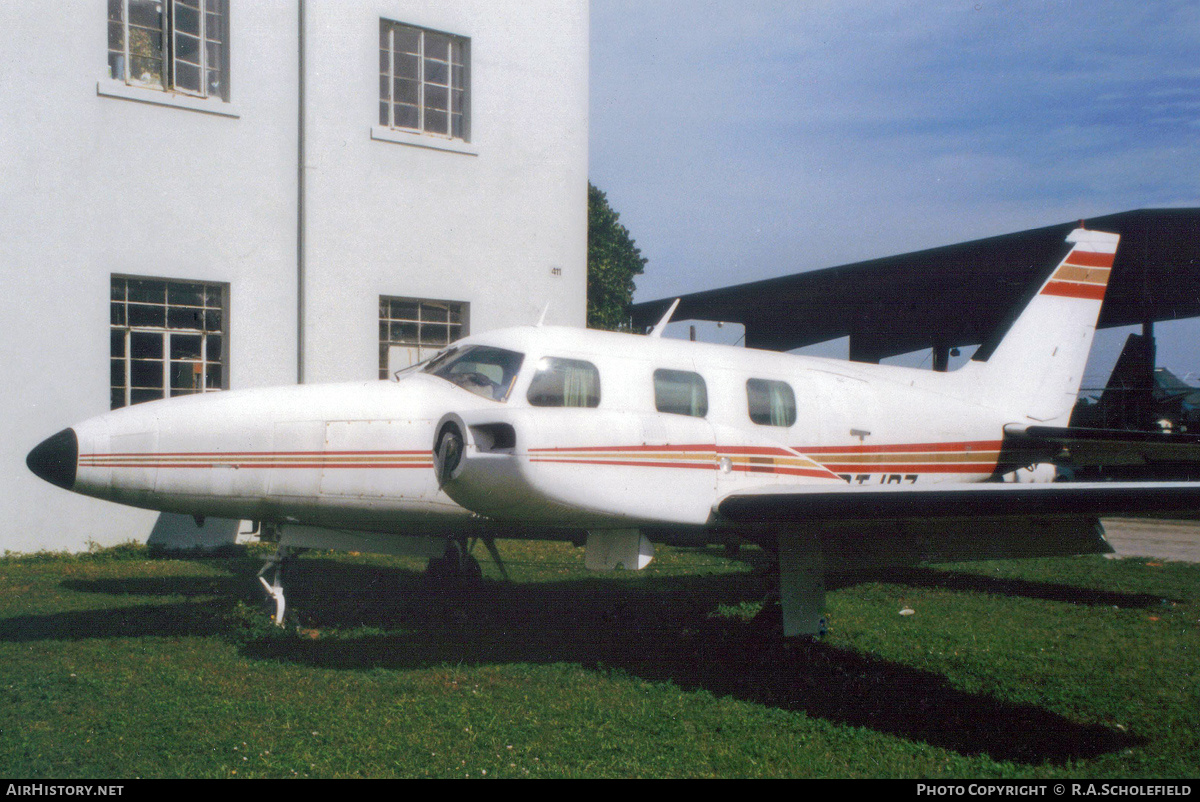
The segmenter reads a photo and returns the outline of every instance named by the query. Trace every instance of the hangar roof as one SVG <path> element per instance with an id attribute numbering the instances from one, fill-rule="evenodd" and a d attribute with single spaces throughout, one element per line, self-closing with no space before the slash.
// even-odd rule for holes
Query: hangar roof
<path id="1" fill-rule="evenodd" d="M 1081 223 L 1073 222 L 900 255 L 684 295 L 673 318 L 744 323 L 747 347 L 784 351 L 845 336 L 851 337 L 851 358 L 868 361 L 933 347 L 957 347 L 989 342 L 1003 335 L 1019 310 L 1068 250 L 1064 237 Z M 1120 233 L 1122 237 L 1098 325 L 1103 328 L 1200 316 L 1200 208 L 1132 210 L 1085 220 L 1086 228 Z M 656 323 L 675 297 L 636 304 L 633 308 L 634 331 Z"/>

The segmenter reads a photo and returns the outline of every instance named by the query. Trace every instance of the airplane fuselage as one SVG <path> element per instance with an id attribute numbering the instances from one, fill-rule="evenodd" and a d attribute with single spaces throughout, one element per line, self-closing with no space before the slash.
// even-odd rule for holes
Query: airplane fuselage
<path id="1" fill-rule="evenodd" d="M 460 352 L 475 346 L 518 355 L 503 393 L 419 370 L 401 374 L 398 380 L 246 390 L 185 397 L 120 409 L 75 425 L 78 454 L 73 491 L 134 506 L 188 514 L 425 534 L 508 522 L 530 528 L 600 529 L 645 526 L 710 526 L 716 500 L 734 491 L 779 483 L 902 484 L 981 481 L 997 471 L 1004 424 L 1022 420 L 1015 411 L 988 407 L 972 379 L 972 365 L 951 373 L 862 364 L 597 331 L 528 327 L 468 338 L 454 347 Z M 439 477 L 435 465 L 436 442 L 447 426 L 456 427 L 464 440 L 461 464 Z M 567 382 L 589 382 L 585 399 L 552 370 L 547 397 L 545 365 L 565 369 Z"/>

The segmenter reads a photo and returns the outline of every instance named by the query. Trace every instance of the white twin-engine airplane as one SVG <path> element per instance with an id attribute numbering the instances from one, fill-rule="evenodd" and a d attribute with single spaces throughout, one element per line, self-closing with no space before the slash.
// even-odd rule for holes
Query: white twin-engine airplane
<path id="1" fill-rule="evenodd" d="M 823 633 L 824 571 L 995 557 L 1109 552 L 1097 515 L 1200 509 L 1200 483 L 1014 485 L 987 481 L 1015 468 L 1052 457 L 1070 441 L 1063 429 L 1073 408 L 1118 241 L 1118 235 L 1078 229 L 1067 238 L 1072 247 L 988 358 L 947 372 L 865 364 L 619 333 L 536 326 L 471 336 L 390 381 L 243 390 L 150 402 L 105 413 L 54 435 L 31 451 L 26 463 L 41 478 L 81 494 L 159 511 L 257 521 L 278 536 L 280 549 L 259 575 L 283 621 L 282 562 L 299 549 L 318 548 L 425 555 L 442 571 L 472 570 L 466 539 L 480 537 L 496 557 L 494 538 L 585 540 L 590 568 L 643 568 L 653 557 L 652 541 L 686 546 L 750 541 L 777 553 L 785 635 Z"/>

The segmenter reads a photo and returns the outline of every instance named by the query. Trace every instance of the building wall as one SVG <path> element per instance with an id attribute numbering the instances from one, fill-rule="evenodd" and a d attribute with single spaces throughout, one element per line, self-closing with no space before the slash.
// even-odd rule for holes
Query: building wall
<path id="1" fill-rule="evenodd" d="M 587 3 L 543 0 L 499 4 L 485 0 L 449 3 L 394 0 L 353 4 L 308 4 L 307 195 L 308 339 L 306 345 L 306 382 L 366 378 L 377 375 L 378 296 L 382 295 L 469 302 L 471 331 L 535 322 L 548 303 L 547 322 L 584 326 L 586 313 Z M 401 144 L 371 137 L 378 115 L 380 18 L 470 38 L 470 124 L 467 153 Z"/>
<path id="2" fill-rule="evenodd" d="M 182 100 L 160 91 L 129 89 L 107 77 L 105 0 L 67 4 L 18 3 L 0 5 L 0 273 L 8 298 L 0 307 L 0 410 L 0 551 L 72 550 L 146 538 L 158 515 L 68 494 L 34 477 L 24 465 L 25 454 L 46 436 L 110 407 L 109 291 L 112 274 L 221 282 L 229 284 L 228 387 L 239 388 L 295 383 L 297 375 L 298 0 L 231 0 L 230 102 Z M 533 321 L 548 301 L 550 321 L 584 325 L 586 283 L 587 2 L 380 2 L 376 0 L 306 0 L 306 284 L 305 381 L 368 379 L 378 375 L 378 296 L 393 295 L 470 302 L 472 331 Z M 468 155 L 371 138 L 378 116 L 378 34 L 380 17 L 471 37 L 472 125 Z"/>

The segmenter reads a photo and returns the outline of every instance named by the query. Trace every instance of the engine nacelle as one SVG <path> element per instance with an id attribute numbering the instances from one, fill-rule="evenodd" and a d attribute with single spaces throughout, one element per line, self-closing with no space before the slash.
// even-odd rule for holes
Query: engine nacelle
<path id="1" fill-rule="evenodd" d="M 531 506 L 537 507 L 537 495 L 531 487 L 516 450 L 518 438 L 517 426 L 511 421 L 498 419 L 496 414 L 448 413 L 435 426 L 433 454 L 434 468 L 440 488 L 457 503 L 477 514 L 501 520 L 520 517 L 520 513 Z"/>
<path id="2" fill-rule="evenodd" d="M 689 418 L 663 423 L 658 416 L 581 408 L 497 409 L 463 410 L 443 416 L 435 427 L 434 462 L 440 488 L 456 502 L 471 511 L 501 521 L 518 521 L 534 525 L 594 529 L 617 529 L 659 525 L 704 525 L 710 517 L 718 465 L 711 441 L 712 431 L 707 422 Z"/>

